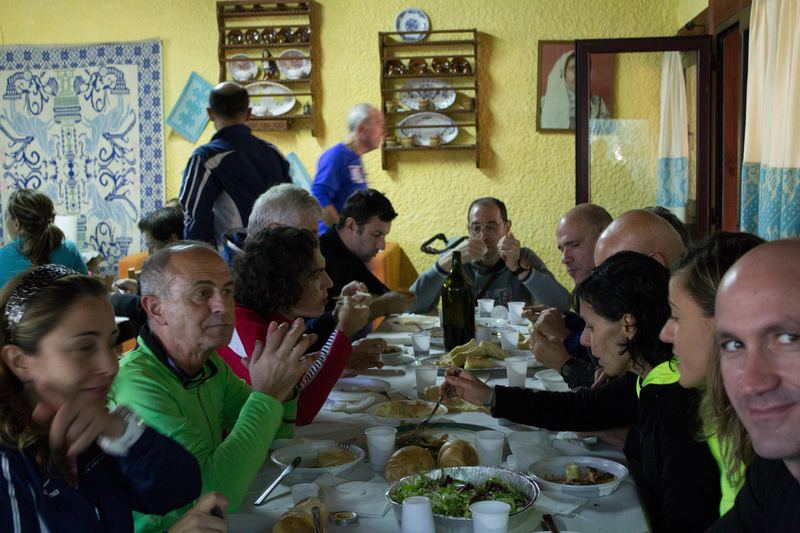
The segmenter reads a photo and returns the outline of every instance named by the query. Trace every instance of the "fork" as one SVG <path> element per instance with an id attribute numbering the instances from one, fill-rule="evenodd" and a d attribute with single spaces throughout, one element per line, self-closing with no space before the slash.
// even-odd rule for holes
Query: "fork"
<path id="1" fill-rule="evenodd" d="M 452 385 L 448 384 L 442 396 L 440 396 L 430 415 L 415 428 L 413 436 L 410 445 L 414 446 L 418 445 L 422 442 L 424 431 L 432 417 L 435 415 L 444 397 L 449 391 Z M 461 369 L 457 368 L 453 375 L 457 377 L 460 373 Z"/>
<path id="2" fill-rule="evenodd" d="M 356 437 L 352 437 L 338 443 L 338 448 L 345 451 L 349 451 L 349 449 L 351 445 L 356 439 Z"/>

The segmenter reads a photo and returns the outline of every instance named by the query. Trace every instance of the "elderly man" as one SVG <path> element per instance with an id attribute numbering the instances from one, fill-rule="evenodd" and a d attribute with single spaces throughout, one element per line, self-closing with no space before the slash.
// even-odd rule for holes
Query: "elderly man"
<path id="1" fill-rule="evenodd" d="M 389 199 L 382 193 L 373 189 L 364 189 L 354 192 L 346 201 L 341 212 L 341 216 L 335 226 L 328 228 L 320 238 L 320 249 L 326 261 L 326 271 L 334 284 L 329 290 L 329 295 L 336 296 L 353 280 L 363 284 L 362 290 L 374 295 L 370 307 L 370 320 L 393 313 L 403 313 L 409 310 L 416 299 L 414 292 L 404 291 L 391 291 L 369 271 L 366 264 L 385 248 L 385 239 L 391 230 L 392 222 L 397 215 Z M 335 303 L 330 297 L 327 310 L 333 309 Z"/>
<path id="2" fill-rule="evenodd" d="M 200 464 L 204 492 L 215 491 L 225 494 L 230 501 L 228 511 L 236 511 L 246 491 L 268 454 L 270 445 L 276 435 L 291 436 L 296 410 L 295 386 L 316 358 L 304 355 L 314 336 L 301 337 L 305 327 L 301 320 L 279 326 L 272 324 L 265 339 L 256 347 L 248 361 L 253 389 L 236 377 L 214 350 L 230 343 L 234 325 L 233 281 L 225 261 L 207 243 L 187 242 L 173 245 L 151 255 L 144 264 L 141 278 L 143 306 L 149 316 L 149 325 L 142 328 L 136 349 L 123 359 L 110 395 L 114 404 L 125 404 L 150 426 L 178 442 L 195 456 Z M 136 532 L 164 531 L 177 521 L 188 507 L 162 517 L 135 514 Z M 231 431 L 223 442 L 223 430 Z"/>
<path id="3" fill-rule="evenodd" d="M 346 200 L 357 190 L 367 188 L 367 181 L 361 160 L 361 156 L 380 147 L 381 140 L 386 134 L 385 118 L 382 113 L 369 104 L 359 103 L 352 108 L 347 117 L 348 132 L 345 141 L 330 148 L 323 153 L 318 162 L 317 171 L 311 190 L 324 210 L 319 224 L 319 234 L 321 235 L 331 226 L 337 223 Z"/>
<path id="4" fill-rule="evenodd" d="M 621 251 L 635 251 L 652 257 L 668 268 L 672 267 L 685 250 L 684 245 L 678 232 L 664 218 L 644 210 L 632 210 L 619 215 L 603 232 L 597 241 L 594 253 L 595 264 L 599 265 L 609 257 Z"/>
<path id="5" fill-rule="evenodd" d="M 538 256 L 528 248 L 522 247 L 511 231 L 512 222 L 508 218 L 505 204 L 498 199 L 486 197 L 473 201 L 468 211 L 468 222 L 469 239 L 463 241 L 453 249 L 460 251 L 465 272 L 473 281 L 476 299 L 485 298 L 494 299 L 496 305 L 506 304 L 510 301 L 523 301 L 530 305 L 537 301 L 545 305 L 555 307 L 562 311 L 569 310 L 569 292 L 558 283 Z M 439 300 L 442 286 L 452 265 L 452 251 L 441 255 L 428 271 L 421 274 L 410 289 L 418 294 L 418 299 L 411 311 L 425 313 L 435 310 Z"/>
<path id="6" fill-rule="evenodd" d="M 717 294 L 715 338 L 721 356 L 720 365 L 727 395 L 747 430 L 757 456 L 746 472 L 745 484 L 737 496 L 734 507 L 708 530 L 715 532 L 800 531 L 800 514 L 796 511 L 800 498 L 800 282 L 797 276 L 797 266 L 800 262 L 800 239 L 787 239 L 763 244 L 743 256 L 724 276 Z"/>
<path id="7" fill-rule="evenodd" d="M 208 113 L 217 131 L 209 143 L 196 149 L 186 167 L 180 193 L 180 202 L 185 215 L 185 238 L 199 240 L 214 244 L 222 251 L 222 233 L 233 227 L 240 227 L 249 216 L 256 198 L 274 184 L 291 182 L 288 163 L 275 146 L 254 136 L 246 123 L 250 115 L 248 92 L 237 83 L 225 82 L 213 88 L 209 97 Z"/>
<path id="8" fill-rule="evenodd" d="M 589 387 L 595 382 L 595 372 L 599 366 L 596 358 L 593 357 L 589 348 L 580 344 L 580 338 L 586 323 L 578 315 L 569 311 L 564 319 L 560 310 L 545 305 L 525 309 L 524 316 L 528 317 L 535 325 L 531 332 L 530 347 L 539 362 L 561 373 L 563 379 L 571 388 Z M 558 223 L 556 229 L 557 245 L 562 254 L 561 262 L 565 265 L 567 272 L 577 284 L 587 277 L 594 267 L 594 248 L 599 236 L 612 221 L 610 214 L 600 206 L 586 203 L 578 205 L 567 212 Z"/>

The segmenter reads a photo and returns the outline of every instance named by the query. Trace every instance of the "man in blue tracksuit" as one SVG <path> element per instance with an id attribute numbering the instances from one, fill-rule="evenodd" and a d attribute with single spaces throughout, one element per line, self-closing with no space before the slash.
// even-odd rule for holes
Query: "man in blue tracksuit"
<path id="1" fill-rule="evenodd" d="M 246 123 L 250 116 L 249 99 L 246 90 L 236 83 L 226 82 L 215 86 L 210 93 L 208 113 L 217 130 L 211 141 L 195 150 L 186 167 L 180 193 L 180 202 L 185 214 L 184 238 L 209 242 L 222 251 L 222 234 L 230 228 L 245 226 L 255 200 L 272 185 L 279 183 L 290 183 L 289 164 L 275 146 L 254 136 Z"/>

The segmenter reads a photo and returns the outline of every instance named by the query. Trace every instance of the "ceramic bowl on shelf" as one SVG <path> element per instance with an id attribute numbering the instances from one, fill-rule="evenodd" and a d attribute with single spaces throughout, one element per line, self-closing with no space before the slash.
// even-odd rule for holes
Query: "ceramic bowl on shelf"
<path id="1" fill-rule="evenodd" d="M 301 27 L 303 28 L 299 28 L 295 31 L 294 38 L 294 42 L 299 43 L 309 43 L 311 40 L 311 29 L 306 27 Z"/>
<path id="2" fill-rule="evenodd" d="M 227 70 L 233 79 L 240 82 L 247 82 L 255 78 L 258 72 L 257 64 L 248 56 L 244 54 L 236 54 L 230 58 L 236 61 L 229 61 L 227 64 Z"/>
<path id="3" fill-rule="evenodd" d="M 228 33 L 227 38 L 227 43 L 230 45 L 238 45 L 242 44 L 243 40 L 243 34 L 237 30 L 233 30 Z"/>
<path id="4" fill-rule="evenodd" d="M 310 74 L 312 67 L 311 62 L 306 54 L 298 50 L 288 50 L 281 53 L 280 58 L 277 62 L 278 69 L 283 76 L 288 79 L 301 79 L 306 77 Z"/>
<path id="5" fill-rule="evenodd" d="M 277 43 L 290 43 L 294 42 L 294 32 L 289 28 L 283 28 L 277 32 Z"/>
<path id="6" fill-rule="evenodd" d="M 257 44 L 261 42 L 261 35 L 257 29 L 251 29 L 246 32 L 244 36 L 244 40 L 246 44 Z"/>
<path id="7" fill-rule="evenodd" d="M 451 73 L 451 65 L 450 61 L 446 58 L 434 58 L 431 63 L 432 68 L 435 73 Z"/>
<path id="8" fill-rule="evenodd" d="M 272 44 L 277 42 L 277 34 L 274 28 L 265 28 L 261 34 L 261 42 L 264 44 Z"/>
<path id="9" fill-rule="evenodd" d="M 412 74 L 425 74 L 430 73 L 427 62 L 423 59 L 417 58 L 409 60 L 409 72 Z"/>
<path id="10" fill-rule="evenodd" d="M 404 75 L 408 73 L 406 66 L 399 60 L 388 60 L 385 65 L 385 71 L 387 76 L 398 75 Z"/>
<path id="11" fill-rule="evenodd" d="M 451 63 L 451 67 L 453 72 L 457 73 L 468 74 L 472 73 L 472 68 L 469 62 L 465 58 L 461 57 L 454 57 Z"/>
<path id="12" fill-rule="evenodd" d="M 430 28 L 429 20 L 426 14 L 419 9 L 409 8 L 400 12 L 396 18 L 394 26 L 396 32 L 428 31 Z M 426 34 L 403 34 L 398 37 L 407 42 L 416 42 L 422 40 Z"/>

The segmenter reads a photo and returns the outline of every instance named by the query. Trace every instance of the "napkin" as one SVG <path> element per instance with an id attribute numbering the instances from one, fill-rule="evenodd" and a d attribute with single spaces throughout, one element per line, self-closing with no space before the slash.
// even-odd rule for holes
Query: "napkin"
<path id="1" fill-rule="evenodd" d="M 348 401 L 338 401 L 331 403 L 326 403 L 326 407 L 333 412 L 342 412 L 350 414 L 360 411 L 370 406 L 378 400 L 375 396 L 369 396 L 360 400 Z"/>
<path id="2" fill-rule="evenodd" d="M 370 482 L 358 481 L 349 481 L 326 472 L 313 482 L 320 486 L 321 498 L 331 510 L 346 510 L 354 512 L 363 517 L 381 518 L 386 514 L 390 507 L 385 497 L 385 493 L 389 485 L 384 479 L 376 474 Z"/>
<path id="3" fill-rule="evenodd" d="M 567 515 L 574 512 L 588 501 L 587 499 L 550 491 L 541 491 L 540 496 L 536 503 L 537 508 L 545 510 L 550 514 L 563 514 Z"/>
<path id="4" fill-rule="evenodd" d="M 550 445 L 547 431 L 532 431 L 530 432 L 513 432 L 507 435 L 508 440 L 512 453 L 516 459 L 517 467 L 517 471 L 526 472 L 531 464 L 542 459 L 564 455 L 564 453 Z"/>

